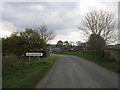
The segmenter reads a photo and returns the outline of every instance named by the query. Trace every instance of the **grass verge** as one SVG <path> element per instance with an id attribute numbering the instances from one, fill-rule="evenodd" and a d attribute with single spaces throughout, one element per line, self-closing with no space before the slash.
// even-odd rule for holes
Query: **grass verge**
<path id="1" fill-rule="evenodd" d="M 3 88 L 34 88 L 38 82 L 39 81 L 41 80 L 43 76 L 47 73 L 50 68 L 54 63 L 56 59 L 56 57 L 54 56 L 50 56 L 46 58 L 42 58 L 38 60 L 33 60 L 29 62 L 21 62 L 11 66 L 3 69 L 2 76 L 3 80 L 2 85 L 3 83 Z"/>
<path id="2" fill-rule="evenodd" d="M 54 52 L 56 54 L 69 55 L 80 56 L 78 57 L 84 58 L 88 60 L 92 61 L 103 67 L 104 67 L 114 72 L 119 73 L 120 73 L 120 68 L 118 67 L 118 63 L 120 66 L 120 62 L 117 62 L 103 58 L 93 55 L 85 53 L 60 53 L 56 52 L 58 53 Z"/>

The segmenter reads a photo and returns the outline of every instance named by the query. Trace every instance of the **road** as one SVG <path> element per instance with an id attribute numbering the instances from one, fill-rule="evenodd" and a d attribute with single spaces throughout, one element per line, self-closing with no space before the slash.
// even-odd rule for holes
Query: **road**
<path id="1" fill-rule="evenodd" d="M 36 87 L 37 88 L 118 88 L 118 76 L 117 74 L 106 69 L 94 63 L 89 61 L 76 56 L 66 55 L 54 55 L 58 57 L 55 63 L 47 75 L 45 76 L 41 82 L 40 81 Z"/>

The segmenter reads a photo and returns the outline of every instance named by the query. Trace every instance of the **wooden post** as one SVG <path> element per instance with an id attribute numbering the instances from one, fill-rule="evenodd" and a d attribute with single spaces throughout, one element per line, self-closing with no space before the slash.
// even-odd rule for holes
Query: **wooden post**
<path id="1" fill-rule="evenodd" d="M 29 57 L 29 62 L 30 60 L 30 55 Z"/>

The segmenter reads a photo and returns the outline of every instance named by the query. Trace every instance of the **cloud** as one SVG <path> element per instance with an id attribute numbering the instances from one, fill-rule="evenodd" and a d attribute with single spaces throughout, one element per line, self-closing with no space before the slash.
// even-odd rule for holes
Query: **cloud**
<path id="1" fill-rule="evenodd" d="M 0 29 L 0 35 L 1 39 L 3 37 L 9 36 L 12 32 L 16 32 L 18 28 L 14 26 L 14 24 L 10 22 L 6 21 L 2 21 L 4 22 L 0 22 L 0 27 L 3 27 L 1 28 Z"/>
<path id="2" fill-rule="evenodd" d="M 49 28 L 55 30 L 55 31 L 57 34 L 55 40 L 54 40 L 50 43 L 55 43 L 55 41 L 60 40 L 58 39 L 65 40 L 77 41 L 79 40 L 83 41 L 82 36 L 77 27 L 78 26 L 79 26 L 85 14 L 94 9 L 105 9 L 109 11 L 110 11 L 117 16 L 118 15 L 117 6 L 117 0 L 114 0 L 114 2 L 110 2 L 107 0 L 102 1 L 94 0 L 89 0 L 91 1 L 85 0 L 80 0 L 80 2 L 18 2 L 2 3 L 3 17 L 2 16 L 3 21 L 7 21 L 2 24 L 8 25 L 5 27 L 10 27 L 10 29 L 6 29 L 6 31 L 10 33 L 14 31 L 22 31 L 26 28 L 37 28 L 39 25 L 44 23 L 48 25 Z M 1 36 L 5 36 L 8 34 L 3 34 L 2 32 L 3 35 Z"/>
<path id="3" fill-rule="evenodd" d="M 39 12 L 40 11 L 44 11 L 45 9 L 46 8 L 42 5 L 34 5 L 30 7 L 31 9 L 36 10 Z"/>

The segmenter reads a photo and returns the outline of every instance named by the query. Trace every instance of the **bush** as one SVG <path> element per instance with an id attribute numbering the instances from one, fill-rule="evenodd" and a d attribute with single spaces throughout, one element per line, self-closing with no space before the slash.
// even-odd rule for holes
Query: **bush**
<path id="1" fill-rule="evenodd" d="M 88 46 L 88 50 L 92 52 L 90 53 L 92 53 L 99 56 L 103 57 L 104 55 L 105 42 L 104 39 L 100 36 L 95 34 L 91 34 L 90 38 L 89 36 Z"/>

